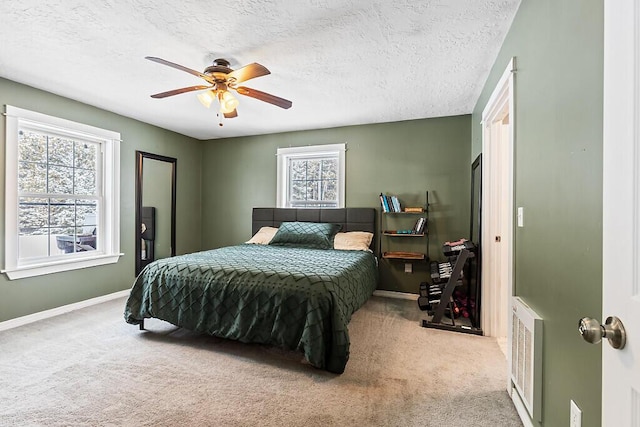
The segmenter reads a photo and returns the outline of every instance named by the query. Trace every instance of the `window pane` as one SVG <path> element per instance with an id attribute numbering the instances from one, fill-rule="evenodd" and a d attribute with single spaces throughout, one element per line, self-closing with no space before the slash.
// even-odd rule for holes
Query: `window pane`
<path id="1" fill-rule="evenodd" d="M 83 228 L 79 227 L 76 230 L 76 252 L 80 252 L 96 250 L 97 245 L 96 244 L 96 235 L 90 234 L 86 234 L 83 232 Z"/>
<path id="2" fill-rule="evenodd" d="M 306 170 L 307 164 L 306 160 L 291 160 L 290 165 L 290 172 L 292 180 L 306 180 Z"/>
<path id="3" fill-rule="evenodd" d="M 18 183 L 18 192 L 46 193 L 46 164 L 26 162 L 21 161 L 19 164 Z"/>
<path id="4" fill-rule="evenodd" d="M 74 227 L 76 224 L 76 218 L 74 201 L 65 199 L 51 199 L 51 206 L 50 210 L 51 214 L 51 226 L 56 227 Z"/>
<path id="5" fill-rule="evenodd" d="M 52 249 L 52 254 L 57 254 L 64 253 L 64 254 L 76 252 L 76 239 L 74 235 L 74 227 L 67 227 L 63 228 L 51 228 L 51 240 L 55 240 L 55 245 L 53 244 L 51 245 Z"/>
<path id="6" fill-rule="evenodd" d="M 318 181 L 308 181 L 306 187 L 307 191 L 306 198 L 308 200 L 319 200 L 319 194 Z"/>
<path id="7" fill-rule="evenodd" d="M 47 138 L 45 135 L 29 131 L 19 130 L 18 149 L 18 161 L 24 161 L 45 163 L 47 159 Z"/>
<path id="8" fill-rule="evenodd" d="M 49 168 L 49 181 L 48 192 L 56 194 L 73 194 L 73 167 L 56 166 L 50 165 Z"/>
<path id="9" fill-rule="evenodd" d="M 45 228 L 36 233 L 30 234 L 20 234 L 18 237 L 18 251 L 20 258 L 24 258 L 45 257 L 49 255 L 49 243 L 50 239 L 48 233 L 49 229 Z"/>
<path id="10" fill-rule="evenodd" d="M 320 179 L 320 175 L 322 160 L 320 160 L 314 159 L 316 160 L 311 160 L 307 161 L 307 179 L 311 180 L 312 179 Z"/>
<path id="11" fill-rule="evenodd" d="M 325 159 L 322 163 L 322 179 L 337 179 L 337 175 L 338 163 L 337 159 Z"/>
<path id="12" fill-rule="evenodd" d="M 293 181 L 291 187 L 291 194 L 290 196 L 292 200 L 303 200 L 305 199 L 306 191 L 306 182 L 304 181 Z"/>
<path id="13" fill-rule="evenodd" d="M 97 162 L 99 145 L 94 143 L 88 143 L 76 142 L 75 147 L 74 156 L 75 166 L 76 168 L 87 169 L 95 172 L 97 168 Z"/>
<path id="14" fill-rule="evenodd" d="M 88 170 L 84 169 L 74 169 L 75 187 L 75 194 L 84 195 L 97 195 L 96 180 L 95 171 Z"/>
<path id="15" fill-rule="evenodd" d="M 73 166 L 73 159 L 74 143 L 72 140 L 55 137 L 50 137 L 48 151 L 50 165 Z"/>
<path id="16" fill-rule="evenodd" d="M 42 231 L 42 229 L 48 227 L 48 218 L 49 214 L 48 199 L 36 198 L 27 198 L 21 197 L 19 200 L 18 215 L 19 235 L 26 235 L 48 233 L 48 230 Z"/>
<path id="17" fill-rule="evenodd" d="M 322 186 L 322 200 L 327 201 L 337 201 L 337 182 L 334 180 L 327 181 L 323 181 Z"/>
<path id="18" fill-rule="evenodd" d="M 97 217 L 98 211 L 97 202 L 92 200 L 78 200 L 76 203 L 76 210 L 77 220 L 76 224 L 79 228 L 78 234 L 97 234 L 95 233 L 97 226 Z"/>

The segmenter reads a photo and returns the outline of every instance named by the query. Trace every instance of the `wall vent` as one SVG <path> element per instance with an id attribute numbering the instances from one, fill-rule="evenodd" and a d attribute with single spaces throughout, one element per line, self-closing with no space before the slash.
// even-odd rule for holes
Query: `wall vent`
<path id="1" fill-rule="evenodd" d="M 520 297 L 512 297 L 511 340 L 510 370 L 511 382 L 514 390 L 524 405 L 531 419 L 541 421 L 541 395 L 542 363 L 542 320 Z"/>

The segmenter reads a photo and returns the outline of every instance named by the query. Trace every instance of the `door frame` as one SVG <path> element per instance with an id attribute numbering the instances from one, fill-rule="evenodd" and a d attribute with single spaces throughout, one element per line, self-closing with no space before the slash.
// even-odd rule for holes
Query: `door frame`
<path id="1" fill-rule="evenodd" d="M 640 417 L 640 394 L 637 390 L 638 380 L 637 354 L 639 334 L 637 325 L 640 321 L 638 308 L 638 295 L 640 291 L 640 269 L 637 262 L 640 256 L 640 167 L 640 16 L 640 4 L 635 0 L 604 0 L 604 74 L 603 105 L 603 181 L 602 292 L 602 321 L 608 316 L 617 316 L 623 321 L 627 334 L 627 344 L 623 350 L 614 350 L 604 339 L 602 345 L 602 425 L 637 425 Z"/>
<path id="2" fill-rule="evenodd" d="M 495 310 L 494 304 L 487 297 L 486 287 L 494 280 L 491 266 L 490 245 L 494 245 L 494 238 L 496 231 L 491 224 L 493 194 L 490 174 L 496 167 L 496 160 L 502 154 L 492 148 L 491 136 L 486 130 L 485 124 L 492 123 L 508 102 L 509 114 L 509 123 L 507 151 L 506 156 L 507 164 L 500 167 L 507 167 L 507 190 L 508 198 L 504 204 L 509 208 L 504 210 L 507 214 L 505 219 L 507 223 L 505 227 L 507 235 L 501 237 L 501 243 L 508 246 L 505 250 L 507 254 L 506 267 L 506 274 L 504 292 L 506 292 L 506 313 L 510 313 L 511 303 L 511 297 L 514 293 L 514 270 L 513 266 L 514 242 L 513 222 L 514 204 L 514 143 L 515 137 L 514 88 L 515 58 L 511 58 L 507 66 L 490 97 L 482 113 L 482 147 L 483 159 L 482 180 L 484 188 L 482 194 L 483 215 L 482 220 L 482 238 L 481 251 L 484 255 L 481 262 L 482 280 L 482 301 L 481 326 L 485 335 L 495 336 L 495 331 L 488 327 L 486 319 L 491 315 L 491 310 Z M 510 364 L 510 350 L 511 342 L 509 333 L 511 318 L 507 314 L 507 357 Z"/>

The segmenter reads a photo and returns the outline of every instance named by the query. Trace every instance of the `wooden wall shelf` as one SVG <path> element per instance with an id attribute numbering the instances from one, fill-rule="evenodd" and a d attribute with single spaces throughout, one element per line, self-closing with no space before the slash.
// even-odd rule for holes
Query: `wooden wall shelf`
<path id="1" fill-rule="evenodd" d="M 396 259 L 417 260 L 424 260 L 426 256 L 424 253 L 412 252 L 383 252 L 383 258 L 390 259 Z"/>

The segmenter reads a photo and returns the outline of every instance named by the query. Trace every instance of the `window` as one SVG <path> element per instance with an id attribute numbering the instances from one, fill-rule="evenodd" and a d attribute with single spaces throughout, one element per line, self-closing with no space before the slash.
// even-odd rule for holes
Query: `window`
<path id="1" fill-rule="evenodd" d="M 284 148 L 277 150 L 277 207 L 303 208 L 340 208 L 345 206 L 345 158 L 346 144 L 337 144 Z"/>
<path id="2" fill-rule="evenodd" d="M 15 279 L 117 262 L 119 255 L 119 133 L 101 129 L 6 105 L 6 112 L 5 243 L 5 272 L 10 279 Z"/>

